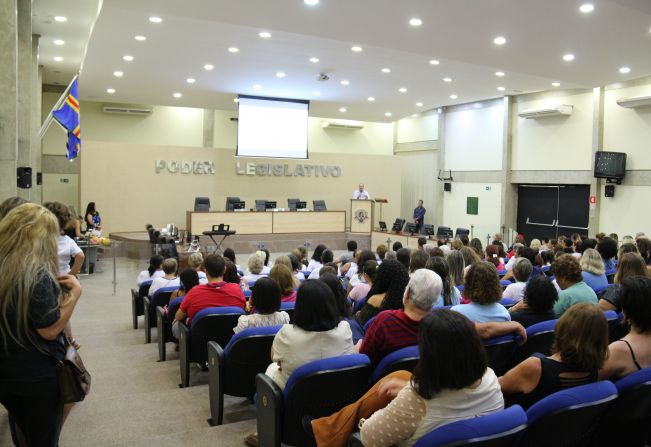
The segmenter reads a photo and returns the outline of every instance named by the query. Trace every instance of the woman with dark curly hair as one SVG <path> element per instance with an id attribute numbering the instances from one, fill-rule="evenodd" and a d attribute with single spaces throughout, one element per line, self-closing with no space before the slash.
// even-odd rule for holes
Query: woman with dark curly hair
<path id="1" fill-rule="evenodd" d="M 376 278 L 367 296 L 367 300 L 359 312 L 355 315 L 355 319 L 363 326 L 369 320 L 383 310 L 403 308 L 403 295 L 406 287 L 409 281 L 409 275 L 406 268 L 398 261 L 390 260 L 386 260 L 378 267 Z"/>
<path id="2" fill-rule="evenodd" d="M 544 276 L 539 276 L 529 280 L 525 287 L 523 300 L 510 309 L 512 320 L 518 322 L 527 327 L 543 321 L 552 320 L 556 318 L 552 308 L 559 297 L 556 289 L 552 283 Z"/>
<path id="3" fill-rule="evenodd" d="M 605 269 L 607 271 L 611 271 L 615 269 L 614 258 L 616 257 L 618 250 L 618 245 L 616 241 L 608 237 L 603 237 L 599 242 L 596 248 L 603 260 Z"/>
<path id="4" fill-rule="evenodd" d="M 557 284 L 561 290 L 558 295 L 558 300 L 554 306 L 554 311 L 557 317 L 559 317 L 574 304 L 586 302 L 597 305 L 598 301 L 595 293 L 583 280 L 581 267 L 579 262 L 574 256 L 567 254 L 563 254 L 557 258 L 552 268 Z"/>
<path id="5" fill-rule="evenodd" d="M 511 321 L 510 315 L 506 308 L 499 303 L 502 297 L 502 288 L 494 265 L 486 262 L 480 262 L 471 266 L 466 275 L 463 293 L 463 297 L 470 300 L 470 304 L 462 304 L 454 306 L 450 309 L 464 315 L 474 322 L 488 322 Z"/>

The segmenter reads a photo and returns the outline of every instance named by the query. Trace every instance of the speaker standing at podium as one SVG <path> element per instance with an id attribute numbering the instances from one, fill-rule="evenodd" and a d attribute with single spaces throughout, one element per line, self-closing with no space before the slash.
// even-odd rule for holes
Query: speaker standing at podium
<path id="1" fill-rule="evenodd" d="M 420 234 L 423 224 L 425 214 L 426 210 L 423 206 L 423 201 L 419 199 L 417 206 L 414 210 L 413 215 L 414 222 L 416 226 L 416 233 Z"/>
<path id="2" fill-rule="evenodd" d="M 352 199 L 365 200 L 370 200 L 370 194 L 365 190 L 365 186 L 363 182 L 359 184 L 359 189 L 354 191 Z"/>

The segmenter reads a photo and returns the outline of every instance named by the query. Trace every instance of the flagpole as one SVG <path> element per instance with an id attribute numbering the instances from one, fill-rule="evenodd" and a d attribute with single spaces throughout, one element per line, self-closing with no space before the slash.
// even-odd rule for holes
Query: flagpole
<path id="1" fill-rule="evenodd" d="M 53 111 L 58 110 L 66 99 L 68 95 L 72 85 L 78 77 L 80 73 L 77 73 L 66 88 L 61 96 L 52 108 L 43 123 L 42 126 L 37 135 L 38 139 L 41 140 L 47 131 L 53 119 Z"/>

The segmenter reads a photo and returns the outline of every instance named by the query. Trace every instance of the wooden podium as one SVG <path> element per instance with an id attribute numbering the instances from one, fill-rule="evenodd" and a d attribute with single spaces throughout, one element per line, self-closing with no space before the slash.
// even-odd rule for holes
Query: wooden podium
<path id="1" fill-rule="evenodd" d="M 350 218 L 350 231 L 354 233 L 371 233 L 374 219 L 374 200 L 369 200 L 351 199 Z"/>

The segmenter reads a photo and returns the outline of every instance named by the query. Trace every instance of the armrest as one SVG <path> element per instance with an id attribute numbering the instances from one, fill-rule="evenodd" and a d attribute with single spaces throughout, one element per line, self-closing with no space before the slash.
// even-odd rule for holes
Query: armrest
<path id="1" fill-rule="evenodd" d="M 209 341 L 207 345 L 209 370 L 208 374 L 209 382 L 209 398 L 211 418 L 209 420 L 210 426 L 221 425 L 223 422 L 224 391 L 224 352 L 220 345 L 214 341 Z"/>
<path id="2" fill-rule="evenodd" d="M 256 377 L 257 401 L 256 399 L 257 419 L 258 440 L 260 446 L 281 447 L 281 430 L 283 407 L 283 393 L 276 383 L 266 374 L 258 374 Z"/>
<path id="3" fill-rule="evenodd" d="M 133 330 L 138 329 L 138 307 L 137 303 L 138 303 L 139 295 L 138 291 L 134 289 L 131 289 L 132 297 L 132 320 Z"/>
<path id="4" fill-rule="evenodd" d="M 143 300 L 144 317 L 145 329 L 144 327 L 145 333 L 145 343 L 151 343 L 151 329 L 152 325 L 150 319 L 150 297 L 144 297 Z"/>
<path id="5" fill-rule="evenodd" d="M 363 444 L 361 439 L 361 435 L 359 431 L 352 433 L 348 441 L 347 447 L 363 447 Z"/>
<path id="6" fill-rule="evenodd" d="M 179 322 L 179 358 L 181 379 L 181 383 L 179 386 L 182 388 L 189 386 L 189 373 L 191 353 L 190 352 L 190 330 L 184 322 Z"/>
<path id="7" fill-rule="evenodd" d="M 168 340 L 168 335 L 167 331 L 165 327 L 165 315 L 164 310 L 161 306 L 157 306 L 155 310 L 156 314 L 156 324 L 158 337 L 157 341 L 158 347 L 159 357 L 158 361 L 161 362 L 166 360 L 166 346 L 165 344 Z"/>

